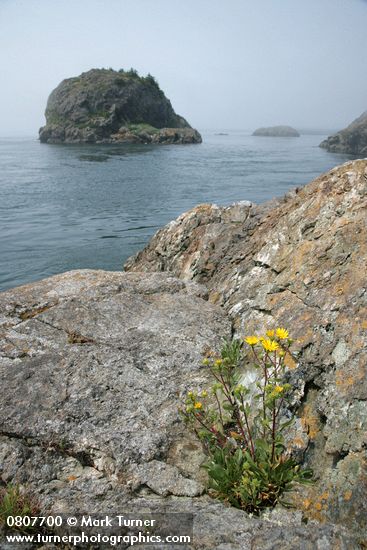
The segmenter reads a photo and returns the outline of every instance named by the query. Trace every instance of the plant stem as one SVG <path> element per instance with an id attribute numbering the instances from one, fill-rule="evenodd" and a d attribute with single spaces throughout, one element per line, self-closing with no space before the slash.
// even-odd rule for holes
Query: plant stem
<path id="1" fill-rule="evenodd" d="M 211 372 L 214 377 L 221 385 L 226 391 L 224 392 L 226 397 L 228 398 L 228 390 L 224 382 L 222 375 L 217 375 L 212 369 Z"/>
<path id="2" fill-rule="evenodd" d="M 263 419 L 264 423 L 263 428 L 263 434 L 264 440 L 266 437 L 266 428 L 265 424 L 266 418 L 266 405 L 265 403 L 266 389 L 268 382 L 268 376 L 267 372 L 266 361 L 268 357 L 268 353 L 267 353 L 263 362 L 264 383 L 262 396 L 263 408 Z"/>
<path id="3" fill-rule="evenodd" d="M 214 435 L 217 439 L 220 446 L 221 446 L 225 443 L 226 439 L 227 439 L 225 435 L 220 434 L 214 427 L 208 427 L 201 419 L 199 415 L 194 413 L 194 415 L 197 421 L 208 431 Z"/>
<path id="4" fill-rule="evenodd" d="M 241 395 L 241 403 L 244 410 L 244 416 L 248 434 L 249 439 L 251 448 L 251 455 L 254 460 L 255 458 L 255 450 L 253 441 L 252 432 L 249 425 L 247 414 L 245 410 L 245 406 L 244 402 L 243 395 Z"/>
<path id="5" fill-rule="evenodd" d="M 222 414 L 222 410 L 219 399 L 217 395 L 217 392 L 215 392 L 215 397 L 217 402 L 220 418 L 221 423 L 224 433 L 224 423 Z"/>
<path id="6" fill-rule="evenodd" d="M 237 418 L 237 422 L 243 438 L 246 446 L 248 448 L 249 446 L 247 438 L 245 433 L 240 415 L 240 411 L 236 407 L 235 414 Z"/>
<path id="7" fill-rule="evenodd" d="M 225 382 L 222 374 L 220 374 L 220 380 L 223 386 L 226 391 L 226 394 L 225 394 L 227 398 L 230 402 L 231 405 L 233 405 L 232 398 L 231 400 L 232 393 L 228 387 L 227 386 Z"/>
<path id="8" fill-rule="evenodd" d="M 276 414 L 276 418 L 277 418 L 280 412 L 281 408 L 282 405 L 284 401 L 284 397 L 283 396 L 280 400 L 278 408 Z"/>
<path id="9" fill-rule="evenodd" d="M 275 437 L 276 423 L 276 419 L 275 404 L 273 405 L 272 416 L 272 450 L 271 459 L 272 465 L 274 461 L 275 449 Z"/>

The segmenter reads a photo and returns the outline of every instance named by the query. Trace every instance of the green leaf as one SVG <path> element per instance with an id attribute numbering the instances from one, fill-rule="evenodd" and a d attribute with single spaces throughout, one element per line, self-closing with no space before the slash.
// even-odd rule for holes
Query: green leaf
<path id="1" fill-rule="evenodd" d="M 278 427 L 278 431 L 282 431 L 293 424 L 294 422 L 294 418 L 291 419 L 283 423 Z"/>

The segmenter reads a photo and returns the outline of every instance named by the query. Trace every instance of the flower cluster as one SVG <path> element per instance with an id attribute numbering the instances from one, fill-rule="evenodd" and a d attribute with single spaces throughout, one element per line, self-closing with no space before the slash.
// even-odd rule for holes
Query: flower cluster
<path id="1" fill-rule="evenodd" d="M 248 336 L 244 339 L 246 343 L 252 347 L 260 343 L 266 352 L 274 352 L 281 349 L 285 346 L 289 347 L 291 345 L 292 341 L 287 330 L 283 328 L 279 328 L 275 329 L 271 329 L 266 331 L 266 336 Z"/>
<path id="2" fill-rule="evenodd" d="M 292 458 L 286 456 L 282 432 L 291 422 L 283 414 L 291 388 L 290 384 L 285 382 L 286 360 L 288 355 L 292 357 L 291 350 L 292 341 L 286 328 L 268 329 L 263 336 L 250 335 L 241 340 L 237 339 L 225 343 L 220 354 L 209 352 L 203 362 L 203 366 L 208 367 L 214 379 L 210 391 L 204 390 L 197 392 L 190 391 L 187 395 L 184 407 L 181 412 L 186 421 L 202 440 L 210 460 L 206 466 L 211 482 L 211 487 L 217 496 L 234 505 L 256 513 L 266 506 L 272 506 L 278 502 L 281 493 L 288 489 L 294 480 L 304 481 L 310 477 L 310 471 L 301 471 Z M 258 381 L 252 387 L 247 387 L 240 381 L 248 359 L 245 343 L 249 348 L 253 364 L 259 371 Z"/>

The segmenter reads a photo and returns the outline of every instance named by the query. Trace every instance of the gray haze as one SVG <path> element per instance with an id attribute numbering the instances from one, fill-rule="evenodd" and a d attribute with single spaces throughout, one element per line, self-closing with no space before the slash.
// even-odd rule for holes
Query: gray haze
<path id="1" fill-rule="evenodd" d="M 37 135 L 39 126 L 44 124 L 44 111 L 48 95 L 63 78 L 77 75 L 94 67 L 135 68 L 142 74 L 151 73 L 155 76 L 177 112 L 187 118 L 198 130 L 211 128 L 252 129 L 264 125 L 289 124 L 299 128 L 340 129 L 367 109 L 366 33 L 367 23 L 367 2 L 362 0 L 60 0 L 0 0 L 0 135 Z"/>

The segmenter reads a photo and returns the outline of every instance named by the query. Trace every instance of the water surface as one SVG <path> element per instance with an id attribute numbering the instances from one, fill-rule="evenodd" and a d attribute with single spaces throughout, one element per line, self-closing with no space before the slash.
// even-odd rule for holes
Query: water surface
<path id="1" fill-rule="evenodd" d="M 41 144 L 35 139 L 24 138 L 0 139 L 0 290 L 12 287 L 71 269 L 84 268 L 119 270 L 126 258 L 144 246 L 157 229 L 198 203 L 209 202 L 226 205 L 239 200 L 259 202 L 284 194 L 289 188 L 304 184 L 334 166 L 348 160 L 349 156 L 331 154 L 318 147 L 325 135 L 304 135 L 299 138 L 269 138 L 253 137 L 244 132 L 229 132 L 227 136 L 209 132 L 203 134 L 204 143 L 197 145 L 173 146 L 129 145 L 104 146 L 86 145 L 53 145 Z"/>

